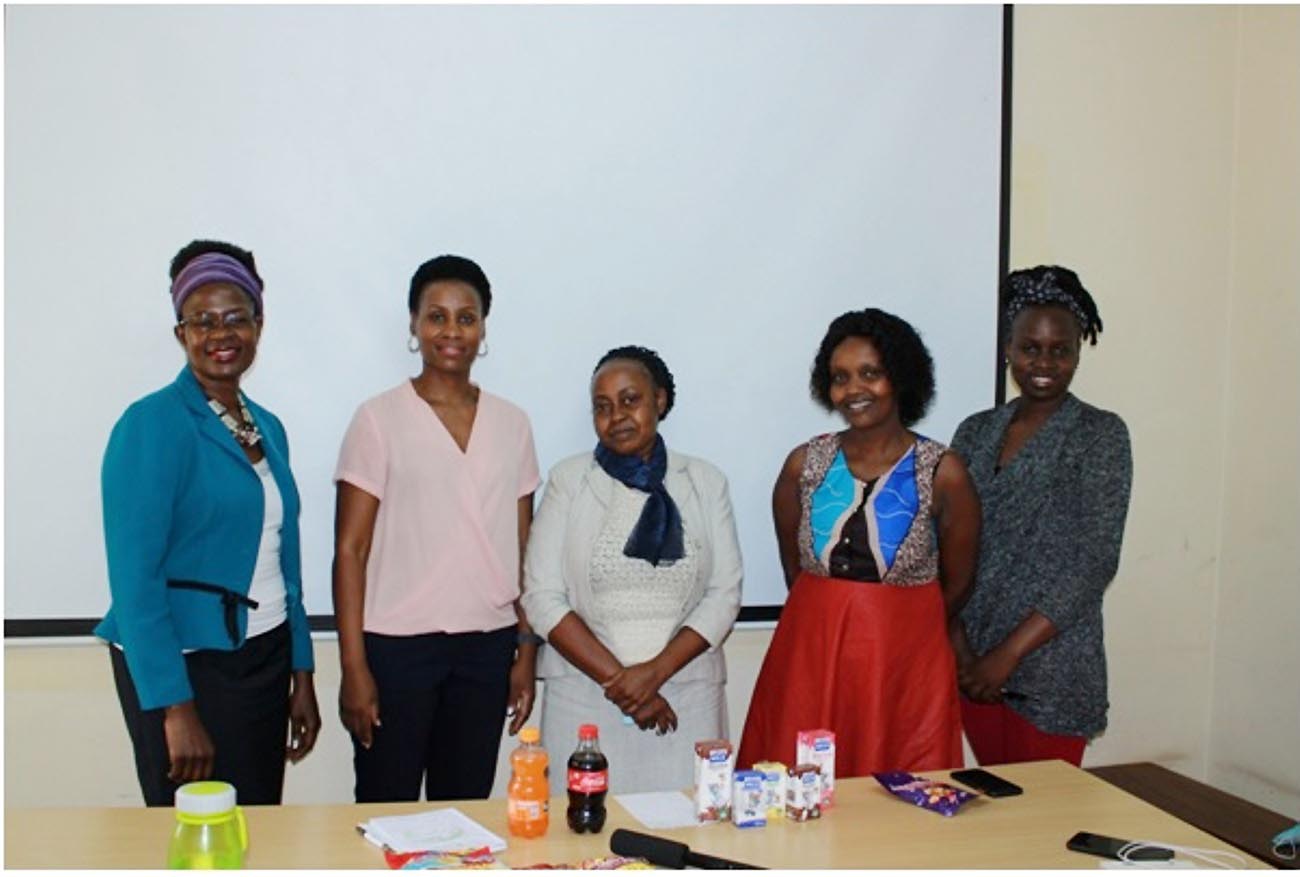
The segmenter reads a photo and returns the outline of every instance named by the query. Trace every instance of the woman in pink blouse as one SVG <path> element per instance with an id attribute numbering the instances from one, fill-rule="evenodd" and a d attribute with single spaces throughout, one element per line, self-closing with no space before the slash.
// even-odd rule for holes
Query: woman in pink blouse
<path id="1" fill-rule="evenodd" d="M 532 518 L 532 498 L 540 479 L 529 419 L 521 409 L 470 382 L 474 360 L 486 353 L 485 322 L 492 301 L 489 281 L 476 263 L 458 256 L 440 256 L 421 265 L 412 278 L 409 294 L 411 349 L 422 357 L 421 374 L 361 404 L 348 428 L 338 460 L 333 591 L 342 669 L 339 716 L 353 739 L 357 802 L 419 799 L 422 783 L 428 800 L 486 798 L 492 787 L 504 716 L 511 715 L 510 734 L 517 732 L 532 710 L 537 642 L 519 606 L 521 556 Z"/>

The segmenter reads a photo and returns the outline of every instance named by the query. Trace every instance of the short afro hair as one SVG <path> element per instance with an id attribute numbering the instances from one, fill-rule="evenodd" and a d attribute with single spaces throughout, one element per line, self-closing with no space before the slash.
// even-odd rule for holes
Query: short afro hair
<path id="1" fill-rule="evenodd" d="M 641 364 L 649 373 L 656 390 L 663 389 L 666 395 L 666 403 L 665 408 L 659 419 L 666 419 L 675 402 L 675 382 L 672 374 L 660 356 L 654 350 L 636 345 L 630 345 L 611 349 L 601 357 L 593 370 L 593 376 L 608 362 L 616 360 L 630 360 Z"/>
<path id="2" fill-rule="evenodd" d="M 478 264 L 467 258 L 454 255 L 440 255 L 421 264 L 411 278 L 408 297 L 409 314 L 414 315 L 419 307 L 421 294 L 428 285 L 435 282 L 452 280 L 466 283 L 477 292 L 481 305 L 484 319 L 489 315 L 491 300 L 491 286 L 485 274 Z"/>
<path id="3" fill-rule="evenodd" d="M 810 387 L 812 399 L 829 411 L 835 410 L 829 394 L 831 381 L 830 362 L 833 351 L 845 340 L 851 337 L 860 337 L 869 341 L 880 354 L 885 372 L 894 389 L 901 423 L 908 428 L 924 417 L 935 395 L 935 384 L 933 359 L 920 336 L 908 321 L 874 307 L 861 310 L 846 312 L 832 321 L 820 345 L 811 370 Z"/>
<path id="4" fill-rule="evenodd" d="M 265 285 L 258 273 L 252 252 L 230 243 L 222 241 L 202 239 L 192 241 L 180 249 L 172 259 L 169 268 L 169 277 L 174 282 L 183 269 L 195 258 L 206 253 L 220 253 L 236 259 L 247 269 L 260 284 Z"/>

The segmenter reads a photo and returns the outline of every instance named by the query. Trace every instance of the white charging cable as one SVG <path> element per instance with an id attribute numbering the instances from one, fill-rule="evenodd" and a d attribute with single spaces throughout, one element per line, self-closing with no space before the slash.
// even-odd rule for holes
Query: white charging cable
<path id="1" fill-rule="evenodd" d="M 1227 869 L 1244 869 L 1248 863 L 1243 857 L 1236 853 L 1225 850 L 1214 850 L 1186 847 L 1153 840 L 1141 840 L 1130 842 L 1121 847 L 1117 854 L 1121 861 L 1137 864 L 1149 864 L 1151 859 L 1133 859 L 1133 854 L 1141 850 L 1154 849 L 1164 849 L 1216 868 Z"/>

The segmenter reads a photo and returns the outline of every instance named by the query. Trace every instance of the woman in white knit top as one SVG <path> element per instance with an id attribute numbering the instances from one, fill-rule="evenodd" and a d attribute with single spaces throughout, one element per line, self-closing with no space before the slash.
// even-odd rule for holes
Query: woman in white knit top
<path id="1" fill-rule="evenodd" d="M 637 346 L 612 350 L 599 361 L 591 385 L 594 426 L 599 442 L 595 450 L 566 459 L 551 470 L 530 536 L 525 563 L 524 608 L 535 630 L 548 638 L 539 655 L 538 672 L 545 682 L 542 703 L 542 738 L 553 753 L 563 753 L 576 742 L 579 724 L 596 723 L 609 763 L 609 790 L 616 793 L 678 789 L 691 784 L 695 741 L 728 735 L 724 688 L 726 669 L 721 647 L 739 611 L 742 574 L 740 553 L 725 476 L 712 464 L 667 450 L 657 428 L 672 407 L 674 388 L 671 374 L 656 353 Z M 564 771 L 551 771 L 554 794 L 564 791 Z"/>

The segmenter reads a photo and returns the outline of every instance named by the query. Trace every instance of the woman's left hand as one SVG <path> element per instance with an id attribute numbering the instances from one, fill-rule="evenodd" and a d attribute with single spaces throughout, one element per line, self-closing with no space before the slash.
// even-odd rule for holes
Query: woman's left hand
<path id="1" fill-rule="evenodd" d="M 301 761 L 314 747 L 321 725 L 321 721 L 314 689 L 313 676 L 311 671 L 293 671 L 291 679 L 291 690 L 289 704 L 289 742 L 286 752 L 286 758 L 293 763 Z"/>
<path id="2" fill-rule="evenodd" d="M 983 703 L 997 703 L 1002 701 L 1003 688 L 1007 680 L 1015 670 L 1019 662 L 1017 658 L 1010 650 L 999 647 L 992 650 L 977 659 L 967 667 L 964 678 L 966 692 L 971 699 Z"/>
<path id="3" fill-rule="evenodd" d="M 622 669 L 602 685 L 606 698 L 618 706 L 621 711 L 628 715 L 634 715 L 655 697 L 664 681 L 659 669 L 654 662 L 650 661 L 631 665 Z"/>
<path id="4" fill-rule="evenodd" d="M 512 666 L 508 677 L 510 682 L 507 714 L 511 719 L 508 729 L 509 735 L 515 735 L 531 715 L 535 696 L 535 663 L 536 647 L 520 647 Z"/>

